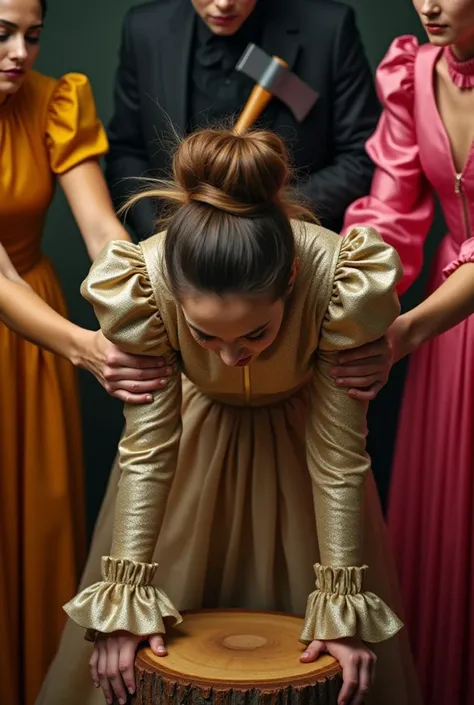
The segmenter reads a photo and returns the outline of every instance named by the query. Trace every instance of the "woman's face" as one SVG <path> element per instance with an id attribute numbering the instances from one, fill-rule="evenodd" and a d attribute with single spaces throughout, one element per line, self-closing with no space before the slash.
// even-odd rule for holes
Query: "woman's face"
<path id="1" fill-rule="evenodd" d="M 274 342 L 282 323 L 285 306 L 284 299 L 273 300 L 269 295 L 246 297 L 239 295 L 220 296 L 207 294 L 193 293 L 181 299 L 181 305 L 191 333 L 200 346 L 217 354 L 226 366 L 245 366 L 251 362 Z"/>
<path id="2" fill-rule="evenodd" d="M 420 17 L 431 43 L 439 46 L 454 45 L 474 49 L 474 0 L 414 0 L 414 6 Z"/>
<path id="3" fill-rule="evenodd" d="M 40 35 L 42 30 L 42 13 L 39 0 L 0 0 L 0 96 L 15 93 L 20 87 L 28 71 L 31 70 L 38 56 Z"/>

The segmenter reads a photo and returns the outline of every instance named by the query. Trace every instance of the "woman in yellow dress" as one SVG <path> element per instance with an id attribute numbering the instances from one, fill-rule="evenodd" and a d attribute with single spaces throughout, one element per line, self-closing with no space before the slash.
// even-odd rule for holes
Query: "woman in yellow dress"
<path id="1" fill-rule="evenodd" d="M 187 137 L 174 156 L 174 182 L 153 195 L 168 197 L 179 205 L 165 231 L 139 245 L 111 242 L 93 266 L 82 291 L 93 305 L 105 337 L 130 353 L 162 356 L 181 367 L 183 378 L 175 376 L 149 406 L 125 406 L 126 426 L 119 448 L 119 467 L 111 479 L 80 592 L 65 608 L 77 626 L 67 630 L 38 702 L 50 705 L 99 705 L 103 691 L 109 704 L 115 696 L 120 704 L 134 688 L 133 659 L 138 642 L 147 637 L 157 654 L 166 655 L 163 618 L 181 619 L 178 610 L 203 607 L 243 607 L 306 614 L 301 640 L 308 645 L 303 660 L 311 661 L 325 649 L 341 661 L 345 682 L 338 704 L 377 703 L 381 705 L 419 704 L 417 687 L 402 624 L 386 603 L 399 610 L 397 589 L 381 511 L 365 449 L 366 405 L 339 387 L 329 373 L 339 352 L 380 338 L 398 314 L 399 306 L 394 287 L 401 273 L 398 255 L 370 228 L 355 229 L 344 239 L 316 225 L 288 219 L 307 214 L 286 196 L 287 156 L 280 138 L 267 132 L 251 132 L 239 137 L 222 130 L 206 130 Z M 83 628 L 96 637 L 94 648 L 84 640 Z M 378 658 L 374 679 L 374 651 Z"/>
<path id="2" fill-rule="evenodd" d="M 0 321 L 21 337 L 68 360 L 92 373 L 110 395 L 125 402 L 139 404 L 151 402 L 153 393 L 165 386 L 173 370 L 165 367 L 164 361 L 158 362 L 156 358 L 132 355 L 125 353 L 105 339 L 100 330 L 94 331 L 82 328 L 59 314 L 34 292 L 18 274 L 0 243 Z"/>
<path id="3" fill-rule="evenodd" d="M 0 292 L 5 298 L 4 315 L 0 315 L 0 351 L 0 621 L 3 644 L 0 665 L 3 705 L 32 704 L 51 659 L 55 652 L 64 621 L 61 605 L 74 594 L 85 551 L 82 444 L 75 371 L 69 360 L 57 357 L 17 336 L 8 326 L 24 314 L 16 330 L 37 339 L 44 313 L 67 315 L 64 300 L 53 266 L 41 252 L 41 240 L 46 214 L 58 180 L 71 206 L 92 260 L 109 241 L 129 238 L 116 218 L 97 159 L 107 150 L 107 138 L 96 113 L 91 87 L 84 76 L 70 73 L 58 81 L 33 71 L 46 7 L 44 0 L 0 0 L 0 239 L 14 270 L 31 289 L 31 310 L 20 309 L 9 312 L 19 285 L 4 275 Z M 100 335 L 74 327 L 58 315 L 50 328 L 43 327 L 40 342 L 95 373 L 102 381 L 108 350 Z M 35 294 L 46 302 L 38 311 Z M 60 341 L 54 338 L 55 332 L 64 336 Z"/>

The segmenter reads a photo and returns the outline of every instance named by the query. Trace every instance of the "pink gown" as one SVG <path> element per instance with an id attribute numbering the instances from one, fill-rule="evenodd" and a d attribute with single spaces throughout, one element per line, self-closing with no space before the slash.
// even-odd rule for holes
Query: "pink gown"
<path id="1" fill-rule="evenodd" d="M 411 358 L 402 407 L 394 463 L 388 519 L 402 586 L 407 623 L 421 680 L 426 705 L 465 705 L 474 703 L 474 481 L 473 464 L 474 442 L 474 316 L 420 348 Z M 448 230 L 434 258 L 429 283 L 430 292 L 462 261 L 474 261 L 474 240 L 470 240 L 474 223 L 474 147 L 461 174 L 456 174 L 449 140 L 438 110 L 434 90 L 434 72 L 441 50 L 430 45 L 419 46 L 415 37 L 406 36 L 395 39 L 377 72 L 377 84 L 384 111 L 375 134 L 369 141 L 366 149 L 377 166 L 370 195 L 355 202 L 346 213 L 345 229 L 357 224 L 371 225 L 399 252 L 405 273 L 398 292 L 404 293 L 419 275 L 423 259 L 423 245 L 433 220 L 434 194 L 439 198 Z"/>

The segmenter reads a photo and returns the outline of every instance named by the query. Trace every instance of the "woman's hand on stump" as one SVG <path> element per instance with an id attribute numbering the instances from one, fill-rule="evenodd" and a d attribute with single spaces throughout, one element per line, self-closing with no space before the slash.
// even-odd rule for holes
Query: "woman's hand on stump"
<path id="1" fill-rule="evenodd" d="M 101 687 L 107 703 L 112 704 L 115 697 L 120 705 L 124 705 L 127 701 L 127 692 L 131 694 L 135 693 L 135 681 L 134 666 L 136 650 L 140 642 L 144 641 L 144 637 L 134 635 L 123 631 L 110 634 L 98 634 L 95 643 L 93 653 L 89 662 L 91 677 L 96 688 Z M 162 635 L 157 634 L 148 638 L 151 649 L 158 656 L 165 656 L 167 652 Z"/>
<path id="2" fill-rule="evenodd" d="M 343 638 L 335 640 L 316 640 L 310 643 L 300 660 L 306 663 L 313 662 L 323 653 L 328 653 L 338 661 L 343 670 L 343 684 L 338 699 L 338 705 L 362 705 L 365 698 L 373 682 L 375 672 L 376 656 L 361 640 L 354 638 Z"/>

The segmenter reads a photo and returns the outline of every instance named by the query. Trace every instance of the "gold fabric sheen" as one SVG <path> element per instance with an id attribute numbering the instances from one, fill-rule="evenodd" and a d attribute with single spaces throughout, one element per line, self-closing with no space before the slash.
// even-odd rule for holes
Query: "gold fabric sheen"
<path id="1" fill-rule="evenodd" d="M 400 311 L 394 288 L 402 273 L 398 256 L 371 228 L 355 228 L 344 239 L 318 226 L 293 223 L 300 268 L 277 340 L 250 367 L 250 399 L 246 387 L 245 369 L 226 367 L 216 355 L 200 347 L 191 335 L 180 308 L 169 292 L 163 256 L 163 232 L 138 245 L 125 242 L 111 243 L 93 266 L 81 292 L 93 305 L 105 336 L 127 352 L 163 356 L 171 363 L 179 364 L 185 380 L 176 374 L 149 405 L 125 407 L 126 426 L 119 449 L 121 475 L 117 498 L 111 555 L 103 560 L 103 580 L 82 591 L 64 607 L 71 618 L 83 627 L 104 632 L 124 630 L 141 635 L 164 631 L 161 620 L 164 616 L 180 617 L 166 595 L 150 585 L 155 567 L 151 564 L 175 477 L 182 430 L 182 388 L 191 386 L 208 398 L 236 408 L 241 407 L 242 425 L 247 419 L 245 407 L 261 408 L 309 393 L 306 438 L 307 465 L 312 485 L 320 560 L 316 567 L 316 590 L 308 598 L 302 641 L 329 639 L 358 634 L 366 641 L 379 642 L 393 636 L 403 624 L 382 600 L 364 589 L 363 515 L 365 479 L 371 463 L 365 451 L 366 405 L 339 389 L 328 373 L 338 351 L 358 346 L 381 337 Z M 252 431 L 258 441 L 258 420 Z M 186 470 L 192 478 L 194 468 L 190 465 Z"/>

